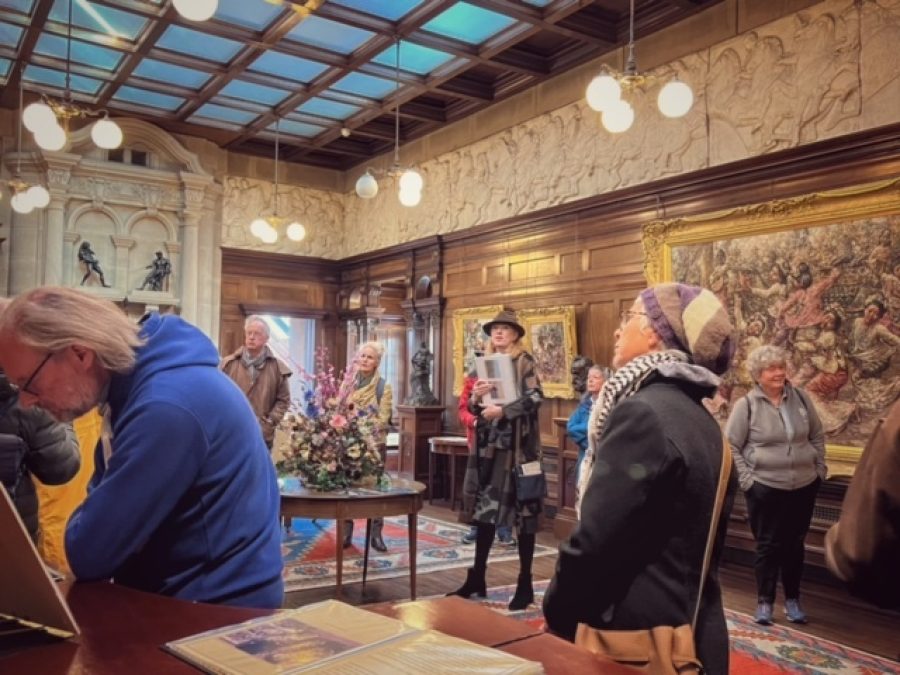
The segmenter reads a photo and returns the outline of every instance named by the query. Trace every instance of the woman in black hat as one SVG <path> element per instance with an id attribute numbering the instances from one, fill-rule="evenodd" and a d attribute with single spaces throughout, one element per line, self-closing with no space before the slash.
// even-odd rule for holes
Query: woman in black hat
<path id="1" fill-rule="evenodd" d="M 468 570 L 465 584 L 451 594 L 469 598 L 472 594 L 486 597 L 486 567 L 491 545 L 498 525 L 516 526 L 518 530 L 518 548 L 520 568 L 515 594 L 509 604 L 509 610 L 522 610 L 534 600 L 531 573 L 539 515 L 542 509 L 542 498 L 521 501 L 517 498 L 514 471 L 517 464 L 540 461 L 541 453 L 538 412 L 543 396 L 533 357 L 523 350 L 520 342 L 525 333 L 512 311 L 504 310 L 484 326 L 485 333 L 491 337 L 486 354 L 506 354 L 511 357 L 516 378 L 517 398 L 506 405 L 487 405 L 484 399 L 494 385 L 480 378 L 474 385 L 468 404 L 469 410 L 488 423 L 478 425 L 475 454 L 470 456 L 465 478 L 469 493 L 475 496 L 464 505 L 464 517 L 476 526 L 477 534 L 474 566 Z"/>

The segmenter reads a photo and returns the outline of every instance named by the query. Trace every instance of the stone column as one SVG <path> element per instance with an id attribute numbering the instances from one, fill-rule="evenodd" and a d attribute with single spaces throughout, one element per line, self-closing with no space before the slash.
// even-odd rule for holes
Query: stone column
<path id="1" fill-rule="evenodd" d="M 66 208 L 69 198 L 68 192 L 72 169 L 80 162 L 80 156 L 68 154 L 61 154 L 48 157 L 47 184 L 51 199 L 48 205 L 44 231 L 43 249 L 44 268 L 40 284 L 66 285 L 64 257 L 64 234 L 66 230 Z"/>
<path id="2" fill-rule="evenodd" d="M 134 278 L 130 277 L 133 270 L 129 269 L 129 250 L 135 246 L 136 242 L 134 238 L 129 236 L 113 235 L 111 239 L 115 249 L 115 257 L 114 266 L 116 285 L 119 289 L 127 295 L 130 291 L 134 290 Z"/>
<path id="3" fill-rule="evenodd" d="M 197 319 L 199 276 L 198 254 L 199 248 L 199 227 L 201 216 L 199 212 L 186 212 L 182 213 L 182 234 L 181 238 L 183 249 L 181 261 L 180 277 L 181 315 L 188 321 L 195 323 Z"/>

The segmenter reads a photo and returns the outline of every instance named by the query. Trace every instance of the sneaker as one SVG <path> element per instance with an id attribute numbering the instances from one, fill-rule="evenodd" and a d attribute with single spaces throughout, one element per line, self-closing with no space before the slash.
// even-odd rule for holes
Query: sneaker
<path id="1" fill-rule="evenodd" d="M 807 616 L 800 606 L 798 599 L 785 599 L 785 615 L 788 621 L 794 623 L 804 624 L 808 622 Z"/>
<path id="2" fill-rule="evenodd" d="M 477 530 L 473 526 L 466 534 L 462 536 L 461 541 L 462 544 L 467 545 L 475 543 L 477 536 Z"/>
<path id="3" fill-rule="evenodd" d="M 754 620 L 757 623 L 761 625 L 771 625 L 773 622 L 773 607 L 771 603 L 765 602 L 759 602 L 755 613 Z"/>
<path id="4" fill-rule="evenodd" d="M 514 548 L 517 543 L 514 537 L 510 534 L 498 535 L 496 541 L 499 546 L 509 548 Z"/>

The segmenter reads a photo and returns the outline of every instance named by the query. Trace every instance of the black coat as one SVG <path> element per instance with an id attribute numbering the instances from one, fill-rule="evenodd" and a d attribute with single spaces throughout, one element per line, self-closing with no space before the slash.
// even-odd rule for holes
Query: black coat
<path id="1" fill-rule="evenodd" d="M 655 374 L 632 396 L 619 402 L 613 409 L 599 443 L 588 490 L 582 504 L 581 519 L 570 538 L 561 544 L 556 572 L 543 601 L 548 628 L 572 640 L 579 621 L 598 628 L 639 629 L 662 625 L 679 625 L 691 622 L 724 446 L 719 426 L 701 404 L 701 398 L 712 393 L 707 388 Z M 716 571 L 737 481 L 732 476 L 702 602 L 696 632 L 697 654 L 709 674 L 728 673 L 728 637 Z"/>

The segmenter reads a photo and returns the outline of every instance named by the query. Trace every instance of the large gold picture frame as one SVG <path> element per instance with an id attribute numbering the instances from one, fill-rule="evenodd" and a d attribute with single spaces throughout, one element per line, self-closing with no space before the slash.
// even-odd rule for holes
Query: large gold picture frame
<path id="1" fill-rule="evenodd" d="M 554 307 L 523 310 L 517 312 L 517 317 L 526 331 L 523 341 L 526 349 L 535 359 L 535 367 L 546 398 L 576 398 L 576 393 L 571 385 L 571 365 L 577 351 L 576 338 L 576 313 L 574 305 Z"/>
<path id="2" fill-rule="evenodd" d="M 483 326 L 497 315 L 503 309 L 501 305 L 493 305 L 455 310 L 452 315 L 453 339 L 454 395 L 459 396 L 462 391 L 466 375 L 474 369 L 475 351 L 483 352 L 488 343 L 488 337 L 483 330 Z"/>
<path id="3" fill-rule="evenodd" d="M 728 308 L 738 333 L 738 353 L 720 392 L 731 403 L 744 394 L 752 383 L 745 365 L 746 355 L 758 344 L 779 343 L 790 352 L 789 377 L 808 392 L 826 426 L 827 456 L 830 475 L 851 475 L 872 428 L 900 393 L 900 366 L 896 344 L 900 328 L 900 259 L 897 252 L 900 239 L 900 178 L 848 188 L 816 193 L 696 216 L 647 223 L 642 230 L 646 274 L 649 284 L 673 280 L 697 284 L 712 289 Z M 879 309 L 878 302 L 887 310 L 876 322 L 863 316 L 867 306 Z"/>

